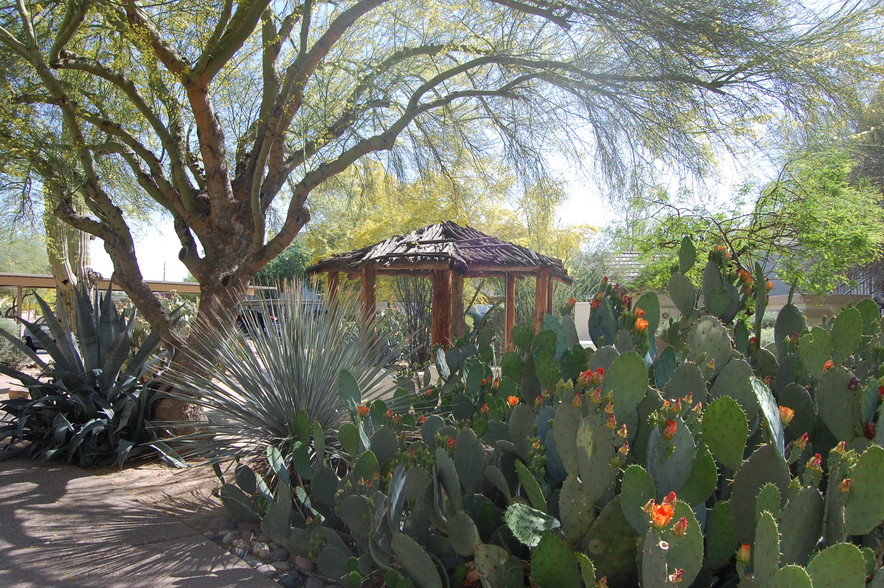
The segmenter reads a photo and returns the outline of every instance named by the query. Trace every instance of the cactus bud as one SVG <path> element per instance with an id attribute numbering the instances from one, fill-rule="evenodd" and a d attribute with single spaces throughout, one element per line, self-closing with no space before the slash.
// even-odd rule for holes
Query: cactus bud
<path id="1" fill-rule="evenodd" d="M 608 586 L 607 577 L 605 576 L 598 580 L 596 584 L 596 588 L 608 588 Z"/>
<path id="2" fill-rule="evenodd" d="M 749 563 L 751 556 L 751 546 L 747 543 L 742 543 L 737 551 L 736 558 L 738 562 L 745 564 Z"/>
<path id="3" fill-rule="evenodd" d="M 824 364 L 823 371 L 827 371 L 835 366 L 834 362 L 831 360 L 829 360 Z"/>
<path id="4" fill-rule="evenodd" d="M 580 408 L 583 404 L 583 395 L 579 393 L 576 393 L 572 399 L 572 406 Z"/>
<path id="5" fill-rule="evenodd" d="M 604 410 L 609 415 L 614 413 L 614 406 L 613 401 L 609 401 Z"/>
<path id="6" fill-rule="evenodd" d="M 480 409 L 480 413 L 484 415 L 488 413 L 489 412 L 489 408 L 487 403 L 484 403 Z"/>
<path id="7" fill-rule="evenodd" d="M 628 430 L 626 424 L 622 424 L 617 434 L 622 438 L 624 438 L 624 439 L 628 437 Z"/>
<path id="8" fill-rule="evenodd" d="M 614 414 L 609 414 L 605 422 L 605 425 L 607 429 L 613 430 L 617 428 L 617 423 L 616 418 Z"/>
<path id="9" fill-rule="evenodd" d="M 587 370 L 580 373 L 577 379 L 578 383 L 584 386 L 588 386 L 592 380 L 593 374 L 592 370 Z"/>
<path id="10" fill-rule="evenodd" d="M 675 436 L 677 429 L 677 423 L 673 420 L 667 420 L 665 423 L 664 429 L 662 434 L 665 439 L 671 439 Z"/>
<path id="11" fill-rule="evenodd" d="M 369 407 L 363 405 L 359 405 L 356 409 L 358 414 L 363 417 L 367 415 L 369 412 Z"/>
<path id="12" fill-rule="evenodd" d="M 860 381 L 857 377 L 854 376 L 848 384 L 848 389 L 852 391 L 857 389 L 859 387 Z"/>
<path id="13" fill-rule="evenodd" d="M 806 468 L 812 471 L 817 472 L 822 472 L 822 461 L 821 454 L 817 453 L 809 459 L 806 465 Z"/>
<path id="14" fill-rule="evenodd" d="M 800 450 L 804 450 L 809 439 L 809 435 L 805 432 L 798 438 L 793 441 L 793 446 Z"/>
<path id="15" fill-rule="evenodd" d="M 789 425 L 793 418 L 795 413 L 791 408 L 784 406 L 779 406 L 779 413 L 781 421 L 784 427 Z"/>
<path id="16" fill-rule="evenodd" d="M 765 284 L 766 291 L 768 291 L 768 292 L 773 289 L 774 285 L 771 281 L 767 280 Z"/>
<path id="17" fill-rule="evenodd" d="M 845 493 L 849 492 L 850 488 L 850 484 L 851 482 L 850 478 L 844 478 L 839 485 L 839 490 L 844 493 Z"/>
<path id="18" fill-rule="evenodd" d="M 498 388 L 499 384 L 499 378 L 495 378 L 492 384 L 492 390 L 496 390 Z"/>
<path id="19" fill-rule="evenodd" d="M 590 304 L 591 309 L 594 310 L 598 309 L 600 305 L 600 301 L 597 297 L 596 299 L 592 300 Z"/>
<path id="20" fill-rule="evenodd" d="M 876 424 L 877 423 L 870 421 L 865 424 L 864 429 L 864 433 L 867 439 L 871 440 L 875 438 L 876 430 Z"/>
<path id="21" fill-rule="evenodd" d="M 683 517 L 673 526 L 673 533 L 677 536 L 683 536 L 687 533 L 688 525 L 687 518 Z"/>
<path id="22" fill-rule="evenodd" d="M 692 411 L 698 415 L 702 414 L 703 408 L 703 402 L 699 402 L 693 407 Z"/>
<path id="23" fill-rule="evenodd" d="M 622 455 L 628 455 L 629 451 L 629 445 L 628 441 L 624 441 L 624 442 L 618 450 L 618 453 Z"/>
<path id="24" fill-rule="evenodd" d="M 693 404 L 693 393 L 691 392 L 682 399 L 685 404 L 689 405 Z"/>
<path id="25" fill-rule="evenodd" d="M 758 348 L 758 339 L 755 337 L 750 337 L 748 341 L 748 347 L 749 351 L 752 351 Z"/>
<path id="26" fill-rule="evenodd" d="M 454 448 L 456 444 L 456 440 L 454 436 L 450 436 L 447 441 L 447 444 L 448 448 L 452 449 Z"/>
<path id="27" fill-rule="evenodd" d="M 836 454 L 840 455 L 844 455 L 846 452 L 846 443 L 845 441 L 841 441 L 835 446 L 834 450 Z"/>
<path id="28" fill-rule="evenodd" d="M 417 419 L 417 424 L 423 424 L 427 419 L 427 418 L 424 414 Z"/>
<path id="29" fill-rule="evenodd" d="M 684 573 L 684 569 L 676 569 L 673 573 L 668 576 L 669 583 L 676 584 L 681 583 Z"/>
<path id="30" fill-rule="evenodd" d="M 535 403 L 534 401 L 535 406 L 541 406 L 543 402 L 543 398 L 542 395 L 538 395 L 535 399 Z"/>

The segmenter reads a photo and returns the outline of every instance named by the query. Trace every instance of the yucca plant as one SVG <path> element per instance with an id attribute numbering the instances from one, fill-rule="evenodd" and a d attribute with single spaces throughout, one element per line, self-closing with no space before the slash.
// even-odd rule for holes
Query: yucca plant
<path id="1" fill-rule="evenodd" d="M 366 400 L 391 392 L 394 386 L 384 366 L 391 351 L 380 338 L 365 331 L 346 328 L 361 315 L 358 299 L 341 293 L 333 300 L 320 306 L 304 297 L 304 283 L 295 282 L 281 287 L 281 298 L 272 302 L 260 301 L 247 312 L 215 318 L 197 325 L 192 332 L 190 340 L 197 342 L 191 349 L 192 361 L 186 369 L 174 366 L 164 375 L 164 381 L 175 389 L 172 395 L 200 406 L 208 419 L 196 433 L 175 438 L 176 446 L 187 455 L 200 455 L 212 458 L 264 456 L 268 446 L 275 446 L 285 457 L 290 451 L 304 413 L 313 421 L 320 424 L 329 449 L 337 444 L 337 430 L 350 417 L 339 397 L 338 374 L 345 368 L 366 394 Z"/>
<path id="2" fill-rule="evenodd" d="M 134 353 L 130 338 L 135 313 L 134 308 L 126 317 L 115 309 L 110 289 L 93 303 L 85 288 L 75 290 L 76 333 L 71 329 L 62 307 L 57 318 L 45 301 L 36 297 L 50 331 L 48 335 L 37 328 L 30 330 L 52 359 L 48 363 L 14 336 L 2 331 L 0 333 L 40 367 L 41 373 L 37 378 L 0 364 L 0 371 L 17 379 L 29 389 L 30 398 L 3 400 L 0 408 L 12 417 L 11 422 L 0 428 L 0 443 L 9 440 L 5 448 L 9 451 L 22 450 L 38 460 L 66 459 L 83 467 L 119 464 L 137 455 L 155 451 L 174 460 L 174 453 L 158 440 L 155 432 L 146 420 L 155 390 L 141 379 L 153 370 L 159 360 L 154 353 L 160 341 L 158 336 L 150 335 Z"/>

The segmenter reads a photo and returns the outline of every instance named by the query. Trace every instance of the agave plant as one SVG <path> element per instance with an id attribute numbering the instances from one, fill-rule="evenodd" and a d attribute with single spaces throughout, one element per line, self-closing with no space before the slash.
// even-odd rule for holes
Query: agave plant
<path id="1" fill-rule="evenodd" d="M 160 341 L 158 336 L 150 335 L 136 351 L 130 339 L 135 313 L 134 308 L 127 316 L 118 313 L 109 290 L 94 303 L 84 287 L 75 290 L 76 334 L 71 328 L 62 307 L 57 318 L 43 298 L 36 297 L 49 328 L 49 334 L 23 320 L 52 360 L 47 362 L 21 341 L 4 331 L 0 333 L 39 366 L 41 373 L 37 378 L 0 364 L 0 371 L 17 379 L 29 389 L 30 398 L 2 400 L 0 408 L 12 417 L 11 422 L 0 428 L 0 443 L 7 440 L 6 450 L 21 449 L 40 461 L 63 459 L 83 467 L 118 464 L 137 455 L 155 450 L 174 459 L 174 453 L 158 440 L 155 432 L 146 420 L 155 389 L 142 381 L 143 376 L 153 370 L 159 360 L 154 353 Z"/>
<path id="2" fill-rule="evenodd" d="M 164 374 L 163 380 L 174 388 L 172 395 L 200 406 L 209 419 L 195 434 L 181 436 L 175 440 L 188 455 L 202 455 L 214 458 L 264 456 L 269 445 L 287 455 L 296 436 L 298 414 L 304 412 L 322 427 L 328 448 L 337 445 L 337 429 L 350 417 L 339 397 L 339 375 L 343 368 L 354 377 L 366 400 L 389 393 L 395 387 L 384 366 L 388 355 L 396 352 L 366 330 L 347 328 L 361 315 L 357 298 L 341 294 L 321 307 L 304 297 L 305 287 L 300 281 L 283 286 L 281 299 L 271 301 L 260 301 L 247 312 L 233 313 L 197 325 L 191 333 L 192 363 L 185 369 L 174 366 Z"/>

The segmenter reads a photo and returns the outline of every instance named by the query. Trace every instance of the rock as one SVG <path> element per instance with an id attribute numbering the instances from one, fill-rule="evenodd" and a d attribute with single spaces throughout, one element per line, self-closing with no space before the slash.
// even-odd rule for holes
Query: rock
<path id="1" fill-rule="evenodd" d="M 236 521 L 228 519 L 222 527 L 221 530 L 233 531 L 237 530 L 237 526 L 238 526 Z"/>
<path id="2" fill-rule="evenodd" d="M 268 557 L 272 561 L 288 561 L 290 557 L 290 552 L 283 547 L 277 546 L 276 548 L 272 543 L 270 546 L 271 550 Z"/>
<path id="3" fill-rule="evenodd" d="M 304 585 L 304 588 L 325 588 L 325 582 L 320 578 L 314 576 L 307 579 Z"/>
<path id="4" fill-rule="evenodd" d="M 215 535 L 215 531 L 211 530 L 208 530 L 203 533 L 203 536 L 208 538 L 214 535 Z"/>
<path id="5" fill-rule="evenodd" d="M 255 540 L 264 543 L 268 543 L 268 545 L 271 541 L 270 537 L 263 533 L 259 533 Z"/>
<path id="6" fill-rule="evenodd" d="M 244 546 L 237 546 L 233 548 L 232 553 L 236 556 L 240 558 L 245 558 L 249 552 L 248 547 Z"/>
<path id="7" fill-rule="evenodd" d="M 229 545 L 233 544 L 233 542 L 241 538 L 241 534 L 237 531 L 231 531 L 225 535 L 222 539 L 222 543 Z"/>
<path id="8" fill-rule="evenodd" d="M 247 556 L 242 559 L 247 563 L 247 564 L 254 568 L 264 565 L 264 562 L 261 561 L 255 558 L 248 556 Z"/>
<path id="9" fill-rule="evenodd" d="M 314 563 L 310 560 L 302 556 L 296 556 L 294 560 L 295 566 L 299 569 L 306 572 L 311 572 L 315 569 Z"/>
<path id="10" fill-rule="evenodd" d="M 284 588 L 302 588 L 304 585 L 304 580 L 298 573 L 283 573 L 280 577 L 278 581 Z"/>
<path id="11" fill-rule="evenodd" d="M 217 542 L 221 542 L 223 538 L 222 534 L 214 533 L 213 534 L 208 536 L 207 538 L 212 541 Z"/>
<path id="12" fill-rule="evenodd" d="M 243 539 L 237 539 L 231 544 L 234 548 L 238 547 L 242 547 L 249 551 L 251 550 L 251 544 L 247 541 Z"/>
<path id="13" fill-rule="evenodd" d="M 265 576 L 272 576 L 276 574 L 277 570 L 272 566 L 268 564 L 263 564 L 255 568 L 257 572 Z"/>
<path id="14" fill-rule="evenodd" d="M 270 541 L 269 544 L 271 551 L 274 551 L 283 548 L 284 546 L 274 541 Z"/>
<path id="15" fill-rule="evenodd" d="M 257 541 L 252 544 L 252 553 L 257 557 L 261 559 L 269 559 L 270 553 L 270 549 L 268 543 Z"/>
<path id="16" fill-rule="evenodd" d="M 291 565 L 286 561 L 272 561 L 270 565 L 272 565 L 276 570 L 281 571 L 287 571 L 291 570 Z"/>

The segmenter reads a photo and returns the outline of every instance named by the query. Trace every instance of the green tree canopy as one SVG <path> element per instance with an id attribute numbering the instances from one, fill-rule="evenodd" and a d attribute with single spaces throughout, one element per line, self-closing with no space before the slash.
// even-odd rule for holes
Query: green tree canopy
<path id="1" fill-rule="evenodd" d="M 468 152 L 501 151 L 526 175 L 539 168 L 554 149 L 565 145 L 588 154 L 608 178 L 624 177 L 638 165 L 661 158 L 701 170 L 715 145 L 761 121 L 773 110 L 800 115 L 805 121 L 855 102 L 851 89 L 879 53 L 869 0 L 820 16 L 797 1 L 693 0 L 570 2 L 539 0 L 471 0 L 458 4 L 405 0 L 289 1 L 179 0 L 172 2 L 81 0 L 42 3 L 19 0 L 0 5 L 0 104 L 0 153 L 36 174 L 58 199 L 55 214 L 76 228 L 101 238 L 115 266 L 115 277 L 150 322 L 171 342 L 180 343 L 140 273 L 120 184 L 131 182 L 172 215 L 181 247 L 179 257 L 202 286 L 201 311 L 211 313 L 237 302 L 255 274 L 288 246 L 310 218 L 307 203 L 312 191 L 362 159 L 376 157 L 398 164 L 405 176 L 423 166 L 443 169 L 435 138 L 453 134 Z M 277 230 L 270 231 L 269 211 L 282 210 Z"/>

